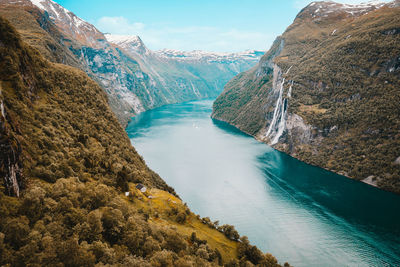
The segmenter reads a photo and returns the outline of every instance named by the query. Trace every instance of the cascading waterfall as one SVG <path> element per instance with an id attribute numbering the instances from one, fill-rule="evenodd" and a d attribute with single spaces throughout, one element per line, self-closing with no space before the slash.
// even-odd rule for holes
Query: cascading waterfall
<path id="1" fill-rule="evenodd" d="M 2 117 L 5 119 L 5 114 L 3 100 L 1 100 L 0 107 Z"/>
<path id="2" fill-rule="evenodd" d="M 273 117 L 266 134 L 266 137 L 269 137 L 272 141 L 268 144 L 273 145 L 278 143 L 279 139 L 282 135 L 286 127 L 286 122 L 287 104 L 288 98 L 283 99 L 283 95 L 285 80 L 285 78 L 283 78 L 279 86 L 279 95 L 275 107 Z M 292 81 L 287 96 L 291 98 L 291 91 L 293 83 Z M 292 66 L 284 73 L 288 74 Z M 280 72 L 278 71 L 277 75 L 280 75 Z"/>
<path id="3" fill-rule="evenodd" d="M 271 135 L 274 128 L 276 127 L 277 121 L 280 116 L 281 107 L 282 103 L 283 87 L 285 80 L 285 78 L 283 78 L 282 82 L 280 85 L 279 95 L 276 103 L 274 111 L 273 118 L 267 131 L 266 136 L 270 136 Z"/>
<path id="4" fill-rule="evenodd" d="M 291 98 L 292 87 L 294 82 L 292 80 L 287 94 L 288 99 L 289 98 Z"/>
<path id="5" fill-rule="evenodd" d="M 293 66 L 290 66 L 286 72 L 285 71 L 285 75 L 286 73 L 287 75 Z"/>
<path id="6" fill-rule="evenodd" d="M 191 86 L 194 93 L 197 97 L 200 97 L 200 92 L 199 91 L 194 85 L 192 81 L 190 81 Z"/>
<path id="7" fill-rule="evenodd" d="M 0 104 L 0 108 L 1 114 L 5 121 L 5 112 L 4 108 L 3 99 L 1 99 Z M 2 92 L 0 87 L 0 97 L 2 97 Z"/>

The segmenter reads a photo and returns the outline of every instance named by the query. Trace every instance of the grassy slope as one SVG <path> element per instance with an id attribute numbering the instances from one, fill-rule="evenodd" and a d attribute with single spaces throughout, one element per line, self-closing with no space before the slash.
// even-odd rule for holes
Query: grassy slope
<path id="1" fill-rule="evenodd" d="M 187 209 L 174 195 L 174 191 L 156 174 L 150 170 L 131 145 L 127 136 L 108 106 L 106 96 L 102 89 L 82 71 L 65 65 L 52 63 L 42 58 L 39 52 L 22 42 L 20 37 L 7 21 L 0 17 L 0 72 L 1 100 L 4 105 L 4 114 L 1 118 L 1 132 L 0 141 L 12 140 L 10 148 L 18 146 L 18 163 L 22 170 L 23 175 L 18 182 L 21 187 L 21 198 L 7 196 L 2 185 L 0 196 L 0 265 L 23 266 L 101 266 L 211 266 L 229 262 L 236 263 L 249 261 L 266 266 L 279 266 L 271 255 L 264 255 L 256 248 L 245 242 L 232 241 L 213 227 L 207 226 Z M 145 183 L 156 198 L 150 201 L 138 192 L 129 200 L 121 193 L 128 190 L 134 193 L 133 183 Z M 192 232 L 198 233 L 198 238 L 189 238 Z M 0 165 L 2 173 L 8 166 Z M 164 202 L 167 197 L 176 202 Z"/>
<path id="2" fill-rule="evenodd" d="M 135 197 L 124 197 L 129 201 L 133 202 L 145 211 L 150 214 L 150 223 L 157 225 L 164 226 L 173 225 L 177 230 L 179 232 L 186 236 L 190 236 L 195 231 L 198 238 L 208 241 L 209 246 L 214 249 L 219 249 L 224 260 L 229 262 L 229 259 L 236 258 L 237 254 L 238 243 L 227 238 L 223 233 L 216 231 L 211 231 L 209 226 L 201 222 L 197 216 L 190 212 L 186 213 L 188 208 L 180 199 L 162 190 L 153 188 L 145 194 L 141 193 L 138 189 L 137 191 L 133 183 L 130 187 L 131 194 L 135 194 Z M 186 219 L 184 223 L 178 223 L 174 218 L 169 215 L 174 212 L 186 214 Z"/>
<path id="3" fill-rule="evenodd" d="M 345 18 L 341 15 L 333 16 L 316 21 L 304 10 L 282 36 L 284 47 L 280 55 L 274 60 L 284 71 L 293 66 L 285 80 L 294 81 L 292 97 L 289 101 L 289 113 L 300 115 L 306 123 L 313 126 L 313 138 L 310 143 L 306 144 L 290 133 L 285 135 L 275 147 L 304 161 L 333 171 L 342 173 L 356 179 L 363 179 L 371 175 L 375 176 L 377 185 L 384 189 L 400 193 L 400 167 L 393 162 L 400 156 L 400 115 L 398 103 L 400 99 L 400 81 L 398 71 L 389 72 L 390 66 L 398 64 L 400 36 L 398 32 L 400 25 L 399 8 L 384 8 L 356 18 Z M 256 68 L 248 72 L 241 74 L 227 84 L 224 93 L 215 101 L 213 114 L 215 118 L 224 120 L 253 135 L 261 135 L 269 122 L 272 100 L 268 98 L 272 75 L 266 74 L 258 77 Z M 397 34 L 387 34 L 392 30 L 397 30 Z M 266 61 L 265 56 L 261 61 L 259 67 Z M 338 130 L 329 132 L 334 125 Z M 335 35 L 331 33 L 336 29 Z"/>

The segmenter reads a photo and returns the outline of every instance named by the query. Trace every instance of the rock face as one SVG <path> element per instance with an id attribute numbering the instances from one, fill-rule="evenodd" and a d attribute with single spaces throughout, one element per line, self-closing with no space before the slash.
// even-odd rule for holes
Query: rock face
<path id="1" fill-rule="evenodd" d="M 397 103 L 400 98 L 400 34 L 400 14 L 399 1 L 387 3 L 371 3 L 358 5 L 344 5 L 332 2 L 313 2 L 299 13 L 293 23 L 275 42 L 256 67 L 235 77 L 225 86 L 224 91 L 216 100 L 213 107 L 213 117 L 230 123 L 270 145 L 301 160 L 359 180 L 374 176 L 374 184 L 381 188 L 400 193 L 400 168 L 394 163 L 400 153 L 400 109 Z"/>
<path id="2" fill-rule="evenodd" d="M 152 96 L 152 106 L 158 106 L 154 101 L 158 98 L 164 98 L 157 101 L 168 101 L 166 103 L 181 102 L 193 99 L 217 97 L 224 85 L 233 77 L 239 73 L 249 69 L 256 64 L 263 53 L 258 51 L 248 51 L 240 53 L 216 53 L 200 51 L 185 52 L 183 51 L 169 50 L 153 51 L 149 50 L 138 36 L 128 36 L 106 35 L 107 40 L 112 43 L 125 54 L 137 61 L 140 67 L 151 79 L 158 90 L 156 94 Z"/>
<path id="3" fill-rule="evenodd" d="M 165 52 L 153 52 L 147 49 L 138 36 L 131 37 L 117 38 L 108 35 L 109 42 L 105 36 L 93 26 L 51 0 L 24 0 L 18 1 L 0 0 L 1 12 L 20 32 L 26 41 L 43 52 L 42 54 L 54 62 L 66 64 L 82 69 L 100 84 L 108 94 L 110 105 L 124 126 L 130 117 L 143 111 L 166 104 L 211 97 L 216 97 L 222 90 L 225 83 L 238 73 L 247 69 L 256 64 L 262 53 L 256 52 L 215 56 L 216 54 L 204 52 L 197 52 L 197 58 L 183 62 Z M 28 18 L 30 23 L 22 22 Z"/>
<path id="4" fill-rule="evenodd" d="M 18 1 L 0 0 L 0 14 L 9 20 L 17 29 L 25 41 L 40 51 L 42 55 L 53 62 L 65 64 L 79 68 L 84 71 L 101 85 L 108 94 L 109 102 L 122 125 L 126 124 L 130 117 L 146 109 L 146 103 L 137 93 L 146 92 L 146 88 L 150 86 L 150 81 L 141 79 L 136 77 L 147 77 L 140 73 L 140 68 L 134 59 L 129 59 L 129 63 L 123 62 L 120 54 L 106 39 L 103 34 L 92 25 L 82 20 L 72 13 L 51 0 L 24 0 Z"/>
<path id="5" fill-rule="evenodd" d="M 82 71 L 63 64 L 52 63 L 42 58 L 39 52 L 22 42 L 19 36 L 6 20 L 0 18 L 0 134 L 0 170 L 8 194 L 18 196 L 20 189 L 24 184 L 22 177 L 38 178 L 51 183 L 60 178 L 74 176 L 84 178 L 84 172 L 91 173 L 102 173 L 98 178 L 111 184 L 116 180 L 112 173 L 112 169 L 121 165 L 132 165 L 124 170 L 127 176 L 142 179 L 142 183 L 174 192 L 160 177 L 149 169 L 131 145 L 130 140 L 126 135 L 108 106 L 106 95 L 101 88 Z M 111 142 L 106 142 L 104 138 L 110 138 Z M 141 175 L 134 174 L 136 170 Z"/>
<path id="6" fill-rule="evenodd" d="M 7 114 L 3 99 L 1 99 L 0 102 L 0 107 L 1 111 L 0 116 L 0 174 L 3 179 L 7 195 L 15 196 L 19 197 L 21 187 L 23 184 L 22 164 L 20 160 L 21 152 L 21 147 L 19 141 L 15 137 L 12 131 Z M 0 97 L 2 98 L 1 89 L 0 85 Z"/>

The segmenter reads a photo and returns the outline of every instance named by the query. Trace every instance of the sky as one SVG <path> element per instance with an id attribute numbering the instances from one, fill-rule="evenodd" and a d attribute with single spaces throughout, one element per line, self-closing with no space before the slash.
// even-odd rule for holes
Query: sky
<path id="1" fill-rule="evenodd" d="M 282 34 L 287 27 L 292 23 L 297 13 L 304 7 L 312 1 L 308 0 L 55 0 L 55 1 L 85 20 L 96 26 L 101 32 L 122 35 L 139 35 L 147 47 L 153 50 L 166 49 L 173 49 L 189 51 L 198 50 L 221 52 L 237 52 L 247 50 L 259 50 L 266 51 L 278 35 Z M 354 4 L 363 2 L 367 0 L 340 0 L 336 2 Z"/>

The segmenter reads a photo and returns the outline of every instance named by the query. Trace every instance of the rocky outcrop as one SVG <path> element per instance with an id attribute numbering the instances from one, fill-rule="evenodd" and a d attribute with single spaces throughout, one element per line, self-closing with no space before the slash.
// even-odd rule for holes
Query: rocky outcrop
<path id="1" fill-rule="evenodd" d="M 398 61 L 400 36 L 395 32 L 400 26 L 399 8 L 397 2 L 385 3 L 372 3 L 356 5 L 346 5 L 330 2 L 314 2 L 300 12 L 293 23 L 275 42 L 269 51 L 261 59 L 257 67 L 238 75 L 225 86 L 224 91 L 215 101 L 213 109 L 213 117 L 230 123 L 270 145 L 308 163 L 360 180 L 371 183 L 369 177 L 374 177 L 373 182 L 378 187 L 400 193 L 400 168 L 394 163 L 400 153 L 400 139 L 398 133 L 400 119 L 397 101 L 400 97 L 400 81 Z"/>
<path id="2" fill-rule="evenodd" d="M 142 40 L 137 36 L 127 36 L 111 35 L 106 35 L 107 40 L 113 44 L 125 54 L 136 60 L 143 71 L 147 75 L 154 85 L 158 89 L 157 94 L 152 95 L 153 103 L 150 103 L 150 107 L 158 106 L 157 102 L 164 102 L 168 103 L 181 102 L 196 99 L 216 97 L 221 91 L 224 85 L 233 77 L 240 72 L 248 69 L 255 65 L 263 52 L 255 51 L 248 51 L 240 53 L 217 53 L 201 51 L 193 51 L 189 52 L 173 50 L 168 50 L 152 51 L 146 47 Z"/>
<path id="3" fill-rule="evenodd" d="M 21 148 L 20 144 L 13 134 L 10 128 L 10 125 L 7 119 L 7 114 L 3 99 L 0 99 L 0 107 L 1 111 L 0 116 L 0 175 L 3 179 L 3 182 L 5 186 L 6 193 L 11 196 L 15 196 L 19 197 L 20 193 L 20 189 L 22 185 L 23 181 L 22 169 L 21 152 Z M 0 98 L 2 98 L 1 91 L 1 86 L 0 89 Z"/>

